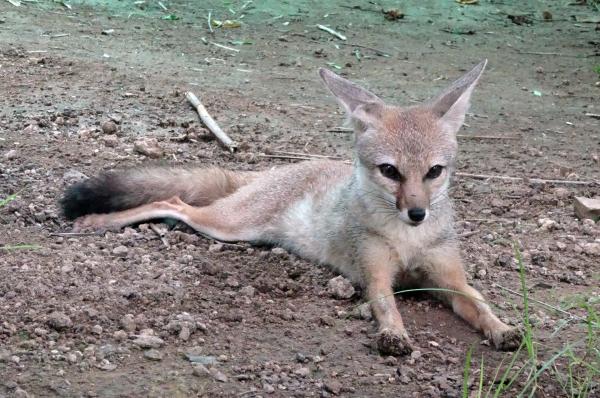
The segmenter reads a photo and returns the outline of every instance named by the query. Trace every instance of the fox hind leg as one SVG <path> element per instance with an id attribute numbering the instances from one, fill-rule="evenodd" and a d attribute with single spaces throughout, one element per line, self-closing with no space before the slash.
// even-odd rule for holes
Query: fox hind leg
<path id="1" fill-rule="evenodd" d="M 220 212 L 212 205 L 201 207 L 194 207 L 187 204 L 175 196 L 167 200 L 154 202 L 122 211 L 104 214 L 92 214 L 80 217 L 75 222 L 73 231 L 92 230 L 114 230 L 129 225 L 158 218 L 171 218 L 186 223 L 200 233 L 206 234 L 216 239 L 226 241 L 247 240 L 247 234 L 243 230 L 243 226 L 233 215 L 225 215 Z"/>

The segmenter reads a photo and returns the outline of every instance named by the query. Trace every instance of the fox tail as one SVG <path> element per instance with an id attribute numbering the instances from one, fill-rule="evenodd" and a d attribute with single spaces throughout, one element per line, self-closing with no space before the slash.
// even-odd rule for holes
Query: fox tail
<path id="1" fill-rule="evenodd" d="M 60 202 L 64 216 L 70 220 L 89 214 L 100 213 L 107 213 L 124 210 L 157 201 L 165 200 L 177 195 L 185 202 L 193 206 L 206 206 L 218 199 L 229 195 L 234 192 L 240 187 L 247 184 L 254 179 L 257 173 L 253 172 L 236 172 L 215 168 L 152 167 L 143 167 L 131 169 L 105 172 L 97 176 L 75 184 L 68 188 Z"/>

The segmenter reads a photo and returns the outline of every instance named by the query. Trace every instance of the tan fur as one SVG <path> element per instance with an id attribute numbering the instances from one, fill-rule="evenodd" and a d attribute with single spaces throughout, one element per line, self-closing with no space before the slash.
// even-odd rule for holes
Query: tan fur
<path id="1" fill-rule="evenodd" d="M 201 172 L 188 182 L 190 191 L 173 190 L 174 197 L 115 213 L 90 215 L 77 220 L 75 228 L 115 228 L 157 217 L 171 217 L 185 222 L 200 232 L 225 241 L 239 240 L 280 245 L 308 259 L 329 265 L 364 288 L 380 328 L 377 346 L 383 353 L 402 354 L 410 352 L 411 344 L 393 295 L 393 285 L 408 283 L 449 289 L 459 292 L 441 295 L 463 319 L 484 333 L 500 349 L 513 349 L 519 344 L 519 332 L 501 322 L 492 312 L 479 293 L 467 284 L 453 229 L 453 213 L 447 190 L 456 155 L 456 133 L 464 117 L 471 92 L 485 65 L 483 62 L 431 102 L 419 107 L 404 108 L 385 105 L 378 97 L 328 71 L 320 71 L 325 82 L 348 112 L 356 131 L 356 158 L 353 166 L 333 161 L 306 162 L 250 174 L 240 174 L 213 169 Z M 426 208 L 427 216 L 420 224 L 409 220 L 406 212 L 413 207 Z M 393 165 L 403 177 L 399 181 L 384 176 L 380 168 L 382 164 Z M 439 177 L 427 178 L 429 170 L 436 165 L 444 166 Z"/>

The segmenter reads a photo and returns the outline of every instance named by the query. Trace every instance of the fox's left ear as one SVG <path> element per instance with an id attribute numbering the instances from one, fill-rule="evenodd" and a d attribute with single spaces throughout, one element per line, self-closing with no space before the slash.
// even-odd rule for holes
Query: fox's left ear
<path id="1" fill-rule="evenodd" d="M 429 101 L 427 106 L 439 117 L 439 121 L 443 130 L 450 134 L 456 134 L 464 122 L 465 116 L 468 109 L 471 95 L 474 88 L 485 68 L 488 60 L 484 60 L 463 76 L 457 80 L 434 99 Z"/>

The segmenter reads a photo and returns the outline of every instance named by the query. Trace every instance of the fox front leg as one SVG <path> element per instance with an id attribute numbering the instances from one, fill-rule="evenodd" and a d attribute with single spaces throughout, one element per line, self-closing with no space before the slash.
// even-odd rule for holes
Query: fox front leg
<path id="1" fill-rule="evenodd" d="M 366 295 L 379 326 L 379 331 L 376 342 L 378 351 L 385 355 L 406 355 L 411 353 L 413 349 L 412 345 L 397 307 L 393 290 L 393 286 L 397 270 L 398 260 L 389 247 L 380 242 L 375 241 L 366 243 L 363 247 L 363 271 L 366 287 Z"/>
<path id="2" fill-rule="evenodd" d="M 453 291 L 441 294 L 451 305 L 455 313 L 476 329 L 482 331 L 498 350 L 513 350 L 519 347 L 522 337 L 519 329 L 506 325 L 493 313 L 490 307 L 484 300 L 482 295 L 475 289 L 468 285 L 459 252 L 457 247 L 446 247 L 433 250 L 426 256 L 426 264 L 428 277 L 427 286 L 447 289 Z"/>

